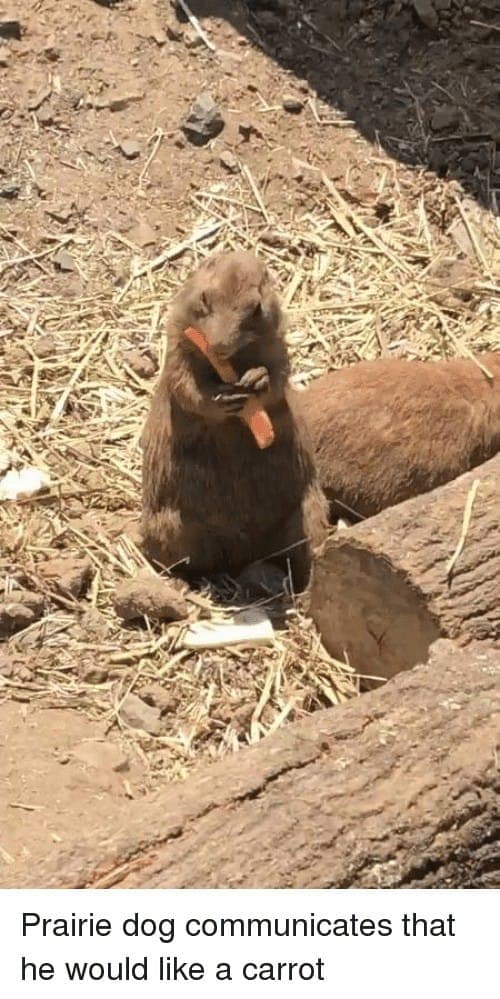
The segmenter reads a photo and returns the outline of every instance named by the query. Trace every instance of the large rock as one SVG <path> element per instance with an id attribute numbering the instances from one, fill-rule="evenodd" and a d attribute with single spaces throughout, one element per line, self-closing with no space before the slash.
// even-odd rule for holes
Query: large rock
<path id="1" fill-rule="evenodd" d="M 193 144 L 199 146 L 204 145 L 219 134 L 224 127 L 224 120 L 218 107 L 211 95 L 205 91 L 196 99 L 182 125 L 182 130 Z"/>

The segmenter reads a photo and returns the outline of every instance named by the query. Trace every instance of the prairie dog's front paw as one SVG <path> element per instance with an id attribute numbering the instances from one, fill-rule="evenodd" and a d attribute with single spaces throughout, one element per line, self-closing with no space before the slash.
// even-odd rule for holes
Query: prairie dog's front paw
<path id="1" fill-rule="evenodd" d="M 269 373 L 266 367 L 262 366 L 256 368 L 248 369 L 239 380 L 236 384 L 238 388 L 247 389 L 256 394 L 261 394 L 267 392 L 270 387 L 270 380 Z"/>
<path id="2" fill-rule="evenodd" d="M 235 416 L 240 415 L 247 401 L 251 394 L 250 390 L 246 390 L 239 386 L 222 384 L 212 396 L 212 402 L 215 403 L 221 412 L 228 416 Z"/>

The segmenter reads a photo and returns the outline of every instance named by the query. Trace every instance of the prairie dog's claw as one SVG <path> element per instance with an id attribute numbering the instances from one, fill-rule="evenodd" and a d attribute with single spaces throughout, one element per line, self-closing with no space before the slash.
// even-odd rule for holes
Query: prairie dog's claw
<path id="1" fill-rule="evenodd" d="M 251 394 L 251 392 L 232 385 L 221 385 L 217 392 L 212 395 L 212 401 L 224 411 L 228 415 L 239 415 L 242 411 L 244 406 Z"/>
<path id="2" fill-rule="evenodd" d="M 255 394 L 260 394 L 269 390 L 270 384 L 269 372 L 266 367 L 262 366 L 256 368 L 248 369 L 239 380 L 237 383 L 237 388 L 244 388 L 249 390 Z"/>

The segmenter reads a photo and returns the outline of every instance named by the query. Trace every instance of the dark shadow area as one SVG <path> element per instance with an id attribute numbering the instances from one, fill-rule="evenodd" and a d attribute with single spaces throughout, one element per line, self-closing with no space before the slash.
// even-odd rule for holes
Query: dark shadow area
<path id="1" fill-rule="evenodd" d="M 500 204 L 500 0 L 342 0 L 190 0 L 190 9 L 202 20 L 208 16 L 224 19 L 283 67 L 317 91 L 320 116 L 342 116 L 351 120 L 367 139 L 378 142 L 389 154 L 407 165 L 429 168 L 439 176 L 457 179 L 467 192 L 496 214 Z M 325 141 L 335 144 L 335 129 L 325 129 Z"/>

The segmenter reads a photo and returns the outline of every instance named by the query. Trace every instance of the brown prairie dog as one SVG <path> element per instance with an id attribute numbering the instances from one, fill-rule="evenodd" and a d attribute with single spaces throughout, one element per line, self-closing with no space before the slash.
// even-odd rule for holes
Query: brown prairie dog
<path id="1" fill-rule="evenodd" d="M 319 487 L 307 438 L 300 416 L 293 415 L 288 403 L 288 357 L 284 339 L 284 324 L 279 301 L 264 264 L 251 253 L 233 252 L 212 256 L 184 284 L 174 301 L 167 326 L 168 343 L 166 359 L 143 434 L 143 541 L 148 557 L 167 568 L 177 564 L 180 574 L 192 578 L 223 571 L 235 573 L 251 562 L 288 548 L 278 561 L 290 566 L 297 591 L 307 583 L 312 546 L 322 541 L 327 525 L 327 504 Z M 275 442 L 266 450 L 259 450 L 248 427 L 239 418 L 248 398 L 256 395 L 272 420 Z M 184 335 L 189 326 L 201 330 L 216 358 L 230 362 L 238 377 L 236 385 L 223 384 L 206 358 Z"/>
<path id="2" fill-rule="evenodd" d="M 329 500 L 333 518 L 347 516 L 369 517 L 390 506 L 439 486 L 492 457 L 500 448 L 500 353 L 487 353 L 478 358 L 494 377 L 491 382 L 473 360 L 462 359 L 428 362 L 385 359 L 358 363 L 319 378 L 302 393 L 297 393 L 293 408 L 304 414 L 314 446 L 320 482 Z"/>

